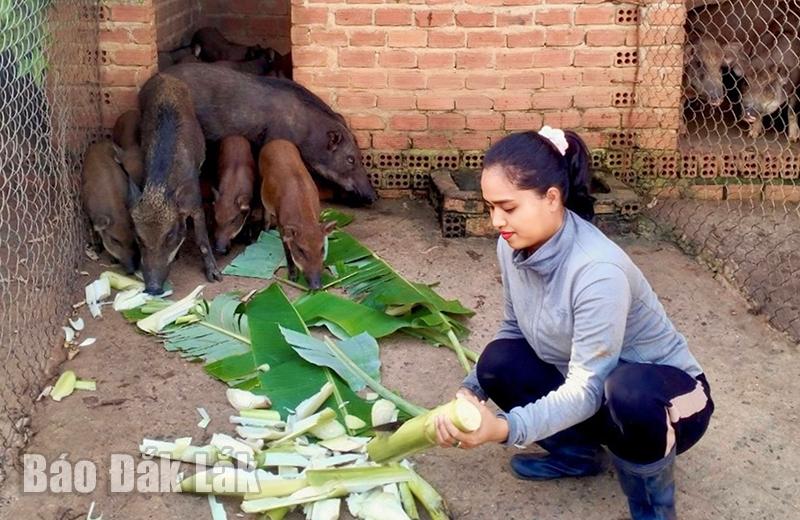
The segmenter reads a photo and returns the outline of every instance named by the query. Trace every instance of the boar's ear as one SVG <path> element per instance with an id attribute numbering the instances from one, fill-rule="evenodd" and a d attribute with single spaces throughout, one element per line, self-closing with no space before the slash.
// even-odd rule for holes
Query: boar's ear
<path id="1" fill-rule="evenodd" d="M 220 198 L 220 194 L 217 188 L 213 187 L 211 187 L 212 194 L 215 201 L 219 199 Z"/>
<path id="2" fill-rule="evenodd" d="M 129 209 L 133 208 L 138 202 L 142 194 L 141 190 L 137 184 L 130 178 L 128 178 L 128 187 L 126 199 L 126 204 Z"/>
<path id="3" fill-rule="evenodd" d="M 114 159 L 118 164 L 122 165 L 123 159 L 125 152 L 122 148 L 112 141 L 112 145 L 113 149 Z"/>
<path id="4" fill-rule="evenodd" d="M 246 212 L 250 210 L 249 197 L 243 194 L 239 194 L 235 199 L 235 203 L 242 212 Z"/>
<path id="5" fill-rule="evenodd" d="M 338 130 L 332 130 L 327 132 L 328 138 L 328 144 L 327 149 L 330 151 L 334 151 L 342 140 L 342 133 Z"/>
<path id="6" fill-rule="evenodd" d="M 322 223 L 321 222 L 321 227 L 323 234 L 324 235 L 328 235 L 334 230 L 336 226 L 336 222 L 334 221 L 326 221 Z"/>
<path id="7" fill-rule="evenodd" d="M 103 214 L 96 216 L 93 220 L 93 229 L 99 232 L 104 230 L 108 228 L 111 224 L 111 216 Z"/>
<path id="8" fill-rule="evenodd" d="M 297 230 L 294 226 L 289 225 L 281 227 L 281 236 L 284 242 L 291 242 L 296 238 Z"/>

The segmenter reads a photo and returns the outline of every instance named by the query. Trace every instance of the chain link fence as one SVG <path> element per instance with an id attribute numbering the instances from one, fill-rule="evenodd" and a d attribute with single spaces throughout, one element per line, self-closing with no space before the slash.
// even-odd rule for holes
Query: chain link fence
<path id="1" fill-rule="evenodd" d="M 736 285 L 751 302 L 751 312 L 764 314 L 771 324 L 800 343 L 800 151 L 796 92 L 800 83 L 800 0 L 686 0 L 685 4 L 668 0 L 645 0 L 619 7 L 637 22 L 636 81 L 631 103 L 623 117 L 622 129 L 610 136 L 610 147 L 594 157 L 595 164 L 636 188 L 641 196 L 641 211 L 650 221 Z"/>
<path id="2" fill-rule="evenodd" d="M 98 0 L 0 0 L 0 317 L 0 484 L 27 439 L 28 413 L 41 387 L 45 365 L 52 349 L 59 348 L 61 327 L 79 288 L 75 270 L 84 251 L 85 233 L 78 194 L 82 156 L 86 145 L 100 135 L 100 93 L 98 84 L 97 41 L 99 4 Z"/>

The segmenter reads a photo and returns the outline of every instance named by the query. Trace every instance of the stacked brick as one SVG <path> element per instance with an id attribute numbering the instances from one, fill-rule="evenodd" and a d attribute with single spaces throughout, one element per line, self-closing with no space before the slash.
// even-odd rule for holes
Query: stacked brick
<path id="1" fill-rule="evenodd" d="M 289 14 L 290 10 L 289 0 L 200 0 L 203 17 L 203 25 L 218 27 L 227 37 L 234 41 L 252 45 L 258 44 L 274 48 L 284 54 L 292 49 L 289 37 L 291 22 Z"/>

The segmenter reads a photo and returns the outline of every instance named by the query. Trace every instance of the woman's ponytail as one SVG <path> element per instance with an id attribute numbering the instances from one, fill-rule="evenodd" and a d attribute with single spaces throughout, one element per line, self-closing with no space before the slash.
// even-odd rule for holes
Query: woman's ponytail
<path id="1" fill-rule="evenodd" d="M 580 136 L 571 130 L 566 130 L 564 134 L 569 145 L 564 156 L 567 164 L 567 173 L 569 184 L 565 199 L 565 206 L 587 221 L 591 221 L 594 216 L 594 204 L 595 198 L 589 194 L 589 189 L 591 180 L 590 159 L 588 148 Z"/>

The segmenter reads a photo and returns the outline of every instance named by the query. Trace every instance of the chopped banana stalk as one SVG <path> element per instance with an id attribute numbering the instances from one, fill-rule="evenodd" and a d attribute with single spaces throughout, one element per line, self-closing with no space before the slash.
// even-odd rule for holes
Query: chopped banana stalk
<path id="1" fill-rule="evenodd" d="M 261 484 L 272 485 L 276 490 L 275 481 L 267 477 L 263 477 L 255 472 L 229 467 L 215 467 L 211 469 L 199 472 L 180 481 L 179 488 L 181 492 L 186 492 L 202 494 L 212 494 L 226 496 L 239 496 L 256 495 L 265 491 Z"/>
<path id="2" fill-rule="evenodd" d="M 407 481 L 411 478 L 411 474 L 407 469 L 397 465 L 388 465 L 384 466 L 367 466 L 326 469 L 308 469 L 305 473 L 305 477 L 311 487 L 320 487 L 327 486 L 342 487 L 346 489 L 348 493 L 356 493 L 365 491 L 388 484 Z"/>
<path id="3" fill-rule="evenodd" d="M 373 401 L 377 400 L 380 396 L 378 393 L 372 392 L 366 392 L 365 396 L 365 400 L 369 401 Z"/>
<path id="4" fill-rule="evenodd" d="M 333 420 L 336 416 L 336 412 L 330 408 L 326 408 L 321 411 L 296 423 L 292 428 L 292 432 L 274 442 L 274 445 L 279 445 L 295 439 L 309 432 L 312 428 Z"/>
<path id="5" fill-rule="evenodd" d="M 55 401 L 60 401 L 74 392 L 77 378 L 74 372 L 68 369 L 67 371 L 63 372 L 57 381 L 50 393 L 50 397 Z"/>
<path id="6" fill-rule="evenodd" d="M 192 446 L 184 442 L 172 442 L 143 439 L 142 444 L 138 447 L 141 453 L 148 456 L 156 456 L 162 458 L 173 460 L 179 460 L 184 462 L 210 466 L 216 464 L 219 460 L 219 450 L 213 446 Z"/>
<path id="7" fill-rule="evenodd" d="M 278 466 L 278 475 L 282 478 L 295 478 L 299 476 L 301 472 L 297 467 L 291 466 Z"/>
<path id="8" fill-rule="evenodd" d="M 96 391 L 96 382 L 91 380 L 85 380 L 77 379 L 74 384 L 74 389 L 78 390 L 91 391 Z"/>
<path id="9" fill-rule="evenodd" d="M 438 492 L 426 481 L 415 472 L 411 468 L 409 464 L 405 462 L 404 467 L 411 473 L 411 478 L 408 482 L 409 489 L 426 510 L 431 520 L 450 520 L 451 516 L 444 500 Z"/>
<path id="10" fill-rule="evenodd" d="M 264 467 L 276 467 L 285 466 L 300 467 L 304 468 L 310 466 L 310 460 L 307 458 L 295 453 L 265 452 L 263 459 L 259 461 L 259 466 Z"/>
<path id="11" fill-rule="evenodd" d="M 256 409 L 243 409 L 239 411 L 240 416 L 243 417 L 255 419 L 260 419 L 266 421 L 281 421 L 280 413 L 276 410 Z"/>
<path id="12" fill-rule="evenodd" d="M 120 291 L 135 289 L 145 290 L 145 285 L 142 281 L 111 271 L 104 271 L 100 276 L 101 279 L 107 280 L 111 288 Z"/>
<path id="13" fill-rule="evenodd" d="M 414 497 L 407 482 L 398 483 L 398 487 L 403 508 L 411 520 L 419 520 L 420 516 L 416 504 Z"/>
<path id="14" fill-rule="evenodd" d="M 289 496 L 306 487 L 307 483 L 304 478 L 284 478 L 270 474 L 271 473 L 261 472 L 265 475 L 272 475 L 268 477 L 259 476 L 258 481 L 259 490 L 255 493 L 249 493 L 244 496 L 245 500 L 253 500 L 270 497 L 284 497 Z"/>
<path id="15" fill-rule="evenodd" d="M 71 328 L 79 332 L 83 330 L 85 325 L 84 321 L 83 319 L 79 317 L 74 320 L 70 319 L 68 320 Z"/>
<path id="16" fill-rule="evenodd" d="M 88 307 L 93 318 L 101 317 L 102 313 L 99 304 L 101 300 L 110 296 L 111 290 L 108 279 L 100 278 L 85 287 L 85 300 Z"/>
<path id="17" fill-rule="evenodd" d="M 368 494 L 363 500 L 354 502 L 350 510 L 357 518 L 365 520 L 411 520 L 405 512 L 398 496 L 381 490 L 377 490 Z"/>
<path id="18" fill-rule="evenodd" d="M 235 459 L 250 467 L 255 468 L 256 466 L 254 450 L 249 446 L 225 434 L 213 434 L 210 444 L 218 449 L 220 453 Z"/>
<path id="19" fill-rule="evenodd" d="M 364 450 L 364 448 L 369 440 L 367 437 L 354 437 L 342 436 L 332 439 L 320 441 L 319 444 L 332 451 L 341 452 L 360 452 Z"/>
<path id="20" fill-rule="evenodd" d="M 310 467 L 314 469 L 321 469 L 328 468 L 350 464 L 358 462 L 366 462 L 366 456 L 359 454 L 342 454 L 324 458 L 312 459 L 311 462 Z"/>
<path id="21" fill-rule="evenodd" d="M 258 452 L 262 450 L 264 446 L 264 439 L 247 439 L 245 438 L 240 441 L 249 446 L 256 452 Z"/>
<path id="22" fill-rule="evenodd" d="M 267 419 L 263 419 L 251 418 L 243 416 L 229 416 L 229 423 L 245 426 L 261 428 L 282 429 L 286 429 L 286 424 L 284 421 Z"/>
<path id="23" fill-rule="evenodd" d="M 231 388 L 226 391 L 226 395 L 229 402 L 235 409 L 239 410 L 250 409 L 267 408 L 272 404 L 266 396 L 258 395 L 248 391 L 234 388 Z"/>
<path id="24" fill-rule="evenodd" d="M 346 434 L 347 433 L 343 425 L 336 420 L 332 420 L 315 427 L 310 430 L 310 433 L 319 439 L 324 440 L 336 438 Z"/>
<path id="25" fill-rule="evenodd" d="M 212 520 L 227 520 L 227 515 L 223 506 L 223 505 L 217 502 L 215 495 L 208 495 L 208 501 L 211 511 Z"/>
<path id="26" fill-rule="evenodd" d="M 480 411 L 469 401 L 460 397 L 448 403 L 404 423 L 394 434 L 375 437 L 366 447 L 372 461 L 380 463 L 400 460 L 412 454 L 434 446 L 436 442 L 436 435 L 435 418 L 439 415 L 446 415 L 452 422 L 454 426 L 463 432 L 471 432 L 476 430 L 480 427 L 481 421 Z"/>
<path id="27" fill-rule="evenodd" d="M 269 428 L 246 426 L 236 426 L 236 432 L 241 438 L 252 440 L 276 440 L 285 436 L 285 432 Z"/>
<path id="28" fill-rule="evenodd" d="M 316 444 L 302 444 L 299 439 L 295 442 L 294 451 L 301 455 L 311 459 L 316 458 L 325 457 L 329 456 L 329 451 L 323 447 Z"/>
<path id="29" fill-rule="evenodd" d="M 257 513 L 286 508 L 290 508 L 317 501 L 336 497 L 336 490 L 321 488 L 306 487 L 285 498 L 278 498 L 268 497 L 249 500 L 243 500 L 241 507 L 242 511 L 246 513 Z"/>
<path id="30" fill-rule="evenodd" d="M 351 430 L 359 430 L 364 428 L 368 425 L 363 420 L 358 417 L 351 415 L 346 415 L 345 420 L 345 426 Z"/>
<path id="31" fill-rule="evenodd" d="M 337 498 L 331 499 L 321 500 L 305 506 L 307 511 L 306 516 L 306 520 L 338 520 L 340 515 L 341 499 Z"/>
<path id="32" fill-rule="evenodd" d="M 87 338 L 79 344 L 78 347 L 85 347 L 93 345 L 96 341 L 96 338 Z"/>
<path id="33" fill-rule="evenodd" d="M 321 388 L 319 392 L 303 401 L 296 407 L 295 414 L 297 421 L 302 420 L 310 416 L 318 410 L 322 405 L 333 393 L 334 388 L 332 383 L 326 382 Z"/>
<path id="34" fill-rule="evenodd" d="M 75 331 L 73 328 L 64 326 L 62 328 L 64 332 L 65 336 L 65 342 L 67 343 L 71 343 L 74 341 L 75 337 Z"/>
<path id="35" fill-rule="evenodd" d="M 281 508 L 268 511 L 265 514 L 264 520 L 284 520 L 285 516 L 289 513 L 291 509 L 287 507 L 288 508 Z"/>
<path id="36" fill-rule="evenodd" d="M 200 285 L 188 295 L 177 302 L 142 319 L 137 322 L 137 326 L 144 331 L 153 334 L 159 333 L 163 328 L 172 323 L 178 318 L 186 314 L 194 308 L 197 299 L 205 286 Z"/>
<path id="37" fill-rule="evenodd" d="M 195 409 L 201 417 L 201 421 L 198 423 L 198 427 L 205 429 L 210 424 L 211 419 L 208 413 L 205 408 L 199 407 Z"/>
<path id="38" fill-rule="evenodd" d="M 114 299 L 113 306 L 114 310 L 119 311 L 127 310 L 139 307 L 144 305 L 153 297 L 142 290 L 137 288 L 123 291 L 117 293 Z"/>
<path id="39" fill-rule="evenodd" d="M 385 399 L 380 399 L 373 404 L 371 412 L 371 419 L 373 427 L 393 422 L 397 420 L 397 406 L 392 402 Z"/>

